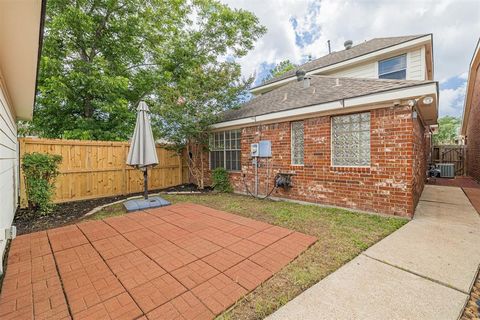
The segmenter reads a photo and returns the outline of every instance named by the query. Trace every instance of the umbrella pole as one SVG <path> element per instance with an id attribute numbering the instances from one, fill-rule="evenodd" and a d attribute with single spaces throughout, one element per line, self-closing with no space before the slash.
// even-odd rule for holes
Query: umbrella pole
<path id="1" fill-rule="evenodd" d="M 145 168 L 144 173 L 144 197 L 146 201 L 148 198 L 148 177 L 147 168 Z"/>

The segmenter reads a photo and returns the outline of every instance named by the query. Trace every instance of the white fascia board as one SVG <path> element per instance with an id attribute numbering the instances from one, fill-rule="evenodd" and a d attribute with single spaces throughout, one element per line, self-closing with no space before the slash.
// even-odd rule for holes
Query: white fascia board
<path id="1" fill-rule="evenodd" d="M 386 48 L 375 51 L 358 57 L 342 61 L 338 63 L 324 67 L 312 70 L 306 73 L 308 75 L 312 75 L 325 72 L 331 71 L 335 69 L 344 67 L 346 66 L 364 62 L 373 58 L 376 56 L 382 55 L 401 50 L 421 45 L 432 41 L 432 35 L 427 35 L 422 37 L 415 39 Z M 294 76 L 288 78 L 265 85 L 250 89 L 250 93 L 255 94 L 266 89 L 280 85 L 280 84 L 289 82 L 297 78 Z"/>
<path id="2" fill-rule="evenodd" d="M 255 117 L 247 117 L 249 118 L 244 118 L 236 120 L 229 121 L 217 123 L 212 125 L 211 127 L 212 129 L 216 129 L 228 127 L 234 127 L 241 126 L 247 124 L 255 123 L 256 122 Z"/>
<path id="3" fill-rule="evenodd" d="M 385 92 L 375 93 L 363 96 L 344 99 L 344 107 L 350 107 L 362 105 L 371 104 L 387 101 L 410 98 L 411 97 L 416 97 L 426 95 L 437 95 L 437 87 L 436 83 L 428 83 L 428 84 L 413 86 L 415 87 L 402 88 Z"/>
<path id="4" fill-rule="evenodd" d="M 282 111 L 251 117 L 235 120 L 218 123 L 211 126 L 212 130 L 230 127 L 237 127 L 245 125 L 250 125 L 255 123 L 287 118 L 293 117 L 306 116 L 317 113 L 326 111 L 331 110 L 339 109 L 343 107 L 342 101 L 332 101 L 334 102 L 329 102 L 315 105 Z"/>
<path id="5" fill-rule="evenodd" d="M 262 115 L 257 116 L 256 119 L 257 122 L 262 122 L 266 121 L 279 119 L 284 118 L 295 117 L 312 114 L 320 112 L 342 108 L 343 106 L 341 101 L 332 101 L 334 102 L 329 102 L 311 106 L 293 109 Z"/>

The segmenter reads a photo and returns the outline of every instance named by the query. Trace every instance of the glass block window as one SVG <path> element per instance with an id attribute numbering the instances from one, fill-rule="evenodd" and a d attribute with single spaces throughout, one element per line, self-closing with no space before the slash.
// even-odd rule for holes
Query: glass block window
<path id="1" fill-rule="evenodd" d="M 406 55 L 399 56 L 379 61 L 379 79 L 387 79 L 406 80 Z"/>
<path id="2" fill-rule="evenodd" d="M 210 167 L 212 170 L 219 167 L 222 167 L 229 171 L 237 171 L 241 169 L 240 163 L 241 151 L 241 144 L 240 142 L 241 134 L 240 130 L 228 130 L 230 131 L 215 132 L 210 135 Z"/>
<path id="3" fill-rule="evenodd" d="M 297 121 L 291 123 L 291 163 L 294 165 L 304 165 L 304 125 L 303 121 Z"/>
<path id="4" fill-rule="evenodd" d="M 370 113 L 359 113 L 355 114 L 332 117 L 332 166 L 361 167 L 370 166 Z"/>

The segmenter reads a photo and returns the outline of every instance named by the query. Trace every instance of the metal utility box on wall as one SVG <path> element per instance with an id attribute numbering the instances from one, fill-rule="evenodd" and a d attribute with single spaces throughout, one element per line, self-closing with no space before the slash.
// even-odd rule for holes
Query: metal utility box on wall
<path id="1" fill-rule="evenodd" d="M 271 149 L 271 141 L 269 140 L 264 140 L 259 142 L 259 157 L 270 157 L 272 156 Z"/>
<path id="2" fill-rule="evenodd" d="M 271 157 L 271 141 L 267 140 L 263 140 L 258 143 L 252 143 L 251 146 L 251 157 Z"/>

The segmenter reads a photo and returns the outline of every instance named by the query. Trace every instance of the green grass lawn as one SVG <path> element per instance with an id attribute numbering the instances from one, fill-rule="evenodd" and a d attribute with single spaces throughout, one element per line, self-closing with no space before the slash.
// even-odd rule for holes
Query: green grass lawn
<path id="1" fill-rule="evenodd" d="M 267 200 L 261 200 L 246 196 L 231 194 L 204 194 L 200 195 L 161 195 L 173 203 L 190 202 L 199 204 L 284 227 L 311 235 L 316 236 L 319 240 L 295 260 L 228 310 L 217 318 L 222 320 L 239 319 L 262 319 L 299 294 L 356 256 L 361 252 L 405 224 L 408 220 L 352 212 L 344 209 L 326 208 L 317 206 Z M 89 219 L 98 219 L 126 213 L 121 203 L 104 209 L 93 216 Z"/>

